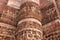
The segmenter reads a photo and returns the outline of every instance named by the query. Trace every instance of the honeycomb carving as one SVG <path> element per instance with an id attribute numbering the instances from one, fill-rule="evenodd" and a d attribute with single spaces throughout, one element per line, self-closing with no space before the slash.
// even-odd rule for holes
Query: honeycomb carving
<path id="1" fill-rule="evenodd" d="M 20 32 L 19 31 L 17 38 L 19 40 L 41 40 L 42 38 L 41 39 L 42 35 L 40 32 L 31 30 L 24 30 Z"/>

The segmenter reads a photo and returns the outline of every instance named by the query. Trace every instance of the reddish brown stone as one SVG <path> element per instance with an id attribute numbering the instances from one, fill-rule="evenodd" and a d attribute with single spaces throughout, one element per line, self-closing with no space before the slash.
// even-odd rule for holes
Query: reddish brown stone
<path id="1" fill-rule="evenodd" d="M 53 4 L 53 0 L 9 0 L 10 1 L 7 0 L 0 0 L 0 13 L 2 14 L 0 20 L 0 40 L 56 40 L 60 40 L 60 20 L 58 20 L 58 14 L 57 10 L 60 11 L 60 2 L 59 4 L 60 0 L 55 0 L 56 5 Z M 15 28 L 17 25 L 17 29 Z M 58 9 L 56 9 L 57 6 Z M 43 28 L 42 26 L 43 23 Z M 8 3 L 6 2 L 8 1 Z M 15 36 L 16 34 L 16 38 Z M 44 36 L 44 39 L 43 38 Z"/>
<path id="2" fill-rule="evenodd" d="M 0 15 L 1 15 L 4 8 L 6 7 L 8 0 L 0 0 Z"/>
<path id="3" fill-rule="evenodd" d="M 57 19 L 58 19 L 58 13 L 56 11 L 54 4 L 50 4 L 50 5 L 45 7 L 41 9 L 43 17 L 42 20 L 42 24 L 44 25 L 48 23 Z"/>
<path id="4" fill-rule="evenodd" d="M 57 6 L 60 12 L 60 0 L 56 0 Z"/>
<path id="5" fill-rule="evenodd" d="M 18 25 L 17 28 L 18 32 L 17 30 L 17 40 L 38 40 L 36 39 L 41 40 L 43 39 L 42 35 L 43 36 L 42 30 L 42 26 L 34 22 L 30 21 L 25 21 L 27 22 L 24 22 Z"/>
<path id="6" fill-rule="evenodd" d="M 39 9 L 41 9 L 39 7 L 41 6 L 37 4 L 37 3 L 29 1 L 25 1 L 27 2 L 21 1 L 23 2 L 24 2 L 20 7 L 20 12 L 19 12 L 17 20 L 18 20 L 17 29 L 17 40 L 42 40 L 43 38 L 43 34 L 42 25 L 40 21 L 41 21 L 42 17 L 41 13 Z"/>
<path id="7" fill-rule="evenodd" d="M 48 6 L 52 3 L 51 0 L 40 0 L 40 7 L 41 9 L 47 6 Z"/>
<path id="8" fill-rule="evenodd" d="M 35 3 L 31 2 L 27 2 L 25 3 L 22 5 L 21 5 L 19 14 L 18 15 L 17 21 L 18 20 L 19 21 L 26 18 L 34 18 L 40 21 L 41 21 L 42 17 L 41 15 L 42 15 L 39 9 L 41 9 L 38 7 L 40 6 Z"/>
<path id="9" fill-rule="evenodd" d="M 14 26 L 4 23 L 0 22 L 0 40 L 15 40 L 15 34 L 16 28 Z"/>
<path id="10" fill-rule="evenodd" d="M 22 0 L 9 0 L 7 6 L 8 6 L 12 7 L 16 9 L 20 9 L 20 1 Z"/>
<path id="11" fill-rule="evenodd" d="M 8 7 L 4 9 L 1 17 L 0 21 L 6 23 L 13 25 L 16 25 L 16 19 L 18 12 L 18 10 L 14 8 L 8 6 Z"/>
<path id="12" fill-rule="evenodd" d="M 18 1 L 15 1 L 15 0 L 9 0 L 6 7 L 4 9 L 1 18 L 0 18 L 0 22 L 4 22 L 4 23 L 7 23 L 16 26 L 17 21 L 16 23 L 17 20 L 16 18 L 18 13 L 18 8 L 14 8 L 19 5 L 15 5 L 16 3 L 14 4 L 14 2 L 20 3 Z M 11 6 L 15 5 L 14 7 Z M 12 5 L 11 2 L 13 2 Z"/>
<path id="13" fill-rule="evenodd" d="M 60 20 L 58 19 L 56 20 L 51 22 L 43 26 L 44 28 L 44 34 L 45 40 L 52 40 L 50 39 L 55 40 L 59 40 L 60 39 L 59 35 L 60 37 Z"/>

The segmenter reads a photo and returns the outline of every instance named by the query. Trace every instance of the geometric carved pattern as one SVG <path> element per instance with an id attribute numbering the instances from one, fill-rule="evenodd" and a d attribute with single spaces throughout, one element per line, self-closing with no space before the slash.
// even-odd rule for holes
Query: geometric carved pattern
<path id="1" fill-rule="evenodd" d="M 41 40 L 41 36 L 40 32 L 35 31 L 31 30 L 25 30 L 21 31 L 18 35 L 17 40 Z"/>
<path id="2" fill-rule="evenodd" d="M 0 23 L 0 40 L 15 40 L 15 36 L 13 35 L 15 35 L 15 31 L 16 31 L 15 27 L 8 24 L 2 23 Z"/>
<path id="3" fill-rule="evenodd" d="M 20 6 L 20 11 L 17 20 L 18 20 L 18 24 L 17 24 L 17 34 L 16 34 L 17 35 L 17 40 L 42 40 L 43 38 L 42 36 L 43 36 L 42 25 L 41 25 L 41 22 L 40 23 L 41 19 L 42 19 L 40 10 L 39 10 L 40 8 L 39 7 L 41 6 L 37 4 L 38 2 L 35 0 L 37 3 L 31 1 L 26 1 L 26 2 L 22 1 L 23 4 Z M 34 0 L 33 0 L 34 1 Z M 24 2 L 24 3 L 23 2 Z"/>
<path id="4" fill-rule="evenodd" d="M 43 39 L 42 35 L 43 36 L 42 28 L 41 25 L 38 24 L 34 22 L 30 21 L 27 21 L 20 23 L 17 28 L 18 29 L 17 36 L 17 40 L 38 40 L 36 39 L 41 40 Z M 34 24 L 34 25 L 33 26 L 33 24 Z"/>
<path id="5" fill-rule="evenodd" d="M 56 20 L 58 19 L 58 14 L 57 14 L 55 6 L 52 2 L 52 0 L 49 2 L 49 0 L 48 1 L 46 0 L 40 4 L 41 1 L 43 1 L 43 0 L 39 1 L 41 0 L 9 0 L 10 1 L 7 0 L 0 0 L 0 14 L 1 12 L 0 17 L 1 15 L 0 22 L 0 40 L 15 40 L 15 35 L 17 35 L 17 40 L 43 40 L 43 31 L 44 33 L 44 40 L 60 40 L 60 20 Z M 59 4 L 60 1 L 58 0 L 56 0 L 59 12 L 60 10 L 60 2 Z M 40 12 L 40 10 L 41 4 L 45 4 L 44 3 L 46 4 L 41 6 L 43 6 L 41 10 Z M 17 32 L 15 27 L 15 26 L 17 26 Z M 44 27 L 42 29 L 42 23 Z M 40 22 L 41 20 L 42 22 L 43 23 Z M 6 2 L 8 1 L 8 3 Z M 18 12 L 19 10 L 19 14 Z M 6 4 L 7 3 L 7 6 Z"/>
<path id="6" fill-rule="evenodd" d="M 42 31 L 42 25 L 39 24 L 35 22 L 31 21 L 27 21 L 23 22 L 17 25 L 18 27 L 17 26 L 18 30 L 21 30 L 25 28 L 35 28 Z"/>
<path id="7" fill-rule="evenodd" d="M 57 19 L 58 19 L 58 16 L 55 8 L 53 4 L 51 4 L 47 7 L 42 9 L 43 18 L 42 19 L 42 24 L 44 25 L 48 23 Z"/>

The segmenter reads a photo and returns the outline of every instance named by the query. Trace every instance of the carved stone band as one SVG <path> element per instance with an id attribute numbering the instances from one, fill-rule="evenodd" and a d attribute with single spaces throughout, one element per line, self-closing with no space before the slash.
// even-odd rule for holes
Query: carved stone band
<path id="1" fill-rule="evenodd" d="M 25 30 L 28 30 L 40 32 L 42 34 L 43 34 L 42 31 L 39 30 L 35 28 L 23 28 L 23 29 L 18 31 L 17 34 Z"/>
<path id="2" fill-rule="evenodd" d="M 43 26 L 45 27 L 42 28 L 45 28 L 49 26 L 58 22 L 60 23 L 60 20 L 58 19 L 56 20 L 51 22 Z"/>
<path id="3" fill-rule="evenodd" d="M 45 36 L 51 35 L 52 37 L 51 33 L 52 34 L 55 36 L 56 33 L 58 35 L 56 35 L 57 37 L 60 32 L 60 30 L 57 30 L 53 32 L 46 35 Z"/>
<path id="4" fill-rule="evenodd" d="M 15 33 L 15 29 L 17 29 L 13 26 L 5 23 L 0 22 L 0 35 L 2 36 L 13 37 L 14 37 Z"/>
<path id="5" fill-rule="evenodd" d="M 41 26 L 42 26 L 41 22 L 39 20 L 32 18 L 25 18 L 27 19 L 22 19 L 22 20 L 18 22 L 18 25 L 22 23 L 22 22 L 31 21 L 37 23 Z"/>

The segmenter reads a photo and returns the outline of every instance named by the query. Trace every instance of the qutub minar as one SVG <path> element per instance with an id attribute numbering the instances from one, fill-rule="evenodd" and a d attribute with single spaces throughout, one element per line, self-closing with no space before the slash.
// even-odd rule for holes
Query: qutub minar
<path id="1" fill-rule="evenodd" d="M 0 40 L 60 40 L 60 0 L 0 0 Z"/>

